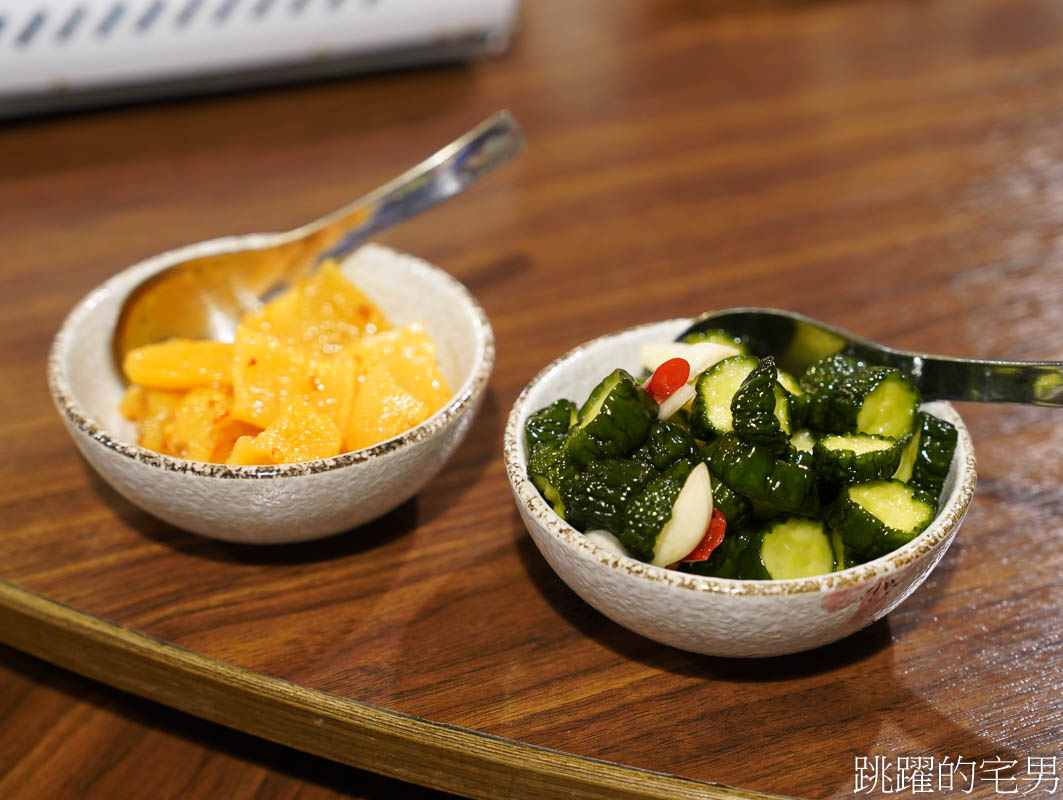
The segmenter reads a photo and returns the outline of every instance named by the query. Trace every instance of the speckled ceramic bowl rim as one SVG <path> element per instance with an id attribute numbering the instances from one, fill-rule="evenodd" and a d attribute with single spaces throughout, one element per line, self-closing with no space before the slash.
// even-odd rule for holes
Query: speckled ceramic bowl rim
<path id="1" fill-rule="evenodd" d="M 484 391 L 493 368 L 495 355 L 494 334 L 485 310 L 462 283 L 435 265 L 420 258 L 375 244 L 369 245 L 394 257 L 411 261 L 443 278 L 468 306 L 481 343 L 470 373 L 447 404 L 420 424 L 394 437 L 367 448 L 346 452 L 330 458 L 272 466 L 235 466 L 188 460 L 158 453 L 114 437 L 76 402 L 62 363 L 62 354 L 87 314 L 101 302 L 117 292 L 122 297 L 148 277 L 182 260 L 259 246 L 274 239 L 270 234 L 251 234 L 208 240 L 161 253 L 122 270 L 90 292 L 68 313 L 50 348 L 47 370 L 49 389 L 57 409 L 81 432 L 115 453 L 155 468 L 211 478 L 252 479 L 297 477 L 331 471 L 366 462 L 431 437 L 473 408 L 477 397 Z"/>
<path id="2" fill-rule="evenodd" d="M 960 443 L 957 451 L 965 454 L 954 489 L 932 524 L 912 541 L 887 555 L 861 565 L 830 574 L 801 579 L 753 581 L 700 576 L 659 567 L 611 552 L 589 541 L 584 535 L 562 520 L 545 501 L 528 477 L 525 463 L 520 457 L 521 426 L 519 422 L 528 398 L 535 388 L 588 349 L 613 338 L 665 323 L 684 323 L 692 320 L 676 319 L 643 324 L 605 335 L 581 344 L 543 368 L 522 391 L 511 408 L 504 433 L 504 460 L 510 483 L 519 500 L 545 529 L 576 555 L 622 571 L 633 577 L 681 589 L 729 595 L 762 596 L 803 594 L 856 586 L 891 573 L 917 560 L 946 540 L 963 519 L 973 496 L 976 480 L 976 464 L 970 435 L 958 414 L 949 406 L 951 420 L 957 427 Z"/>

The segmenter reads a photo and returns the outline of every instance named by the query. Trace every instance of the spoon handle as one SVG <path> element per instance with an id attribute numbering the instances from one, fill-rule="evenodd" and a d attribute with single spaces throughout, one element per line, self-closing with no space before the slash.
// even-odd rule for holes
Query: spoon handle
<path id="1" fill-rule="evenodd" d="M 358 200 L 319 220 L 292 232 L 292 238 L 301 238 L 328 229 L 343 232 L 340 239 L 317 257 L 318 262 L 331 258 L 340 260 L 377 234 L 457 194 L 486 174 L 509 161 L 523 150 L 524 138 L 518 123 L 508 111 L 501 110 L 419 164 Z"/>
<path id="2" fill-rule="evenodd" d="M 719 329 L 747 341 L 758 355 L 776 354 L 781 367 L 799 375 L 810 364 L 832 354 L 843 353 L 877 364 L 892 366 L 908 374 L 926 399 L 972 402 L 1016 403 L 1063 407 L 1063 362 L 1023 362 L 959 358 L 906 351 L 884 346 L 794 312 L 764 308 L 734 308 L 707 312 L 696 319 L 679 336 Z"/>
<path id="3" fill-rule="evenodd" d="M 1057 407 L 1063 407 L 1063 362 L 1018 362 L 956 358 L 921 354 L 881 347 L 869 348 L 858 342 L 852 342 L 846 349 L 855 356 L 880 363 L 884 361 L 909 373 L 925 398 L 956 401 L 1018 403 Z"/>

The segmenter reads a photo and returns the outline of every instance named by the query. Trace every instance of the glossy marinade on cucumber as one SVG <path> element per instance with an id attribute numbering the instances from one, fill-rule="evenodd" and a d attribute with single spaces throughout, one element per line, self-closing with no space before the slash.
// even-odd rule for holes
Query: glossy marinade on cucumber
<path id="1" fill-rule="evenodd" d="M 902 371 L 839 354 L 824 358 L 797 376 L 779 370 L 773 357 L 757 358 L 744 343 L 724 333 L 708 331 L 689 341 L 645 345 L 640 353 L 644 378 L 615 368 L 584 398 L 562 399 L 532 414 L 524 425 L 529 477 L 556 513 L 598 545 L 651 564 L 722 578 L 754 580 L 802 578 L 845 569 L 886 554 L 916 538 L 933 521 L 958 441 L 952 424 L 921 410 L 919 391 Z"/>

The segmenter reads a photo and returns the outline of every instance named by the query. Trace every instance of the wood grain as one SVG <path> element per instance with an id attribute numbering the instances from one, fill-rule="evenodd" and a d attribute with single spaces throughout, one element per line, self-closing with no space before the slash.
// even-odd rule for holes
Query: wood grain
<path id="1" fill-rule="evenodd" d="M 583 340 L 636 323 L 740 304 L 787 307 L 898 346 L 976 357 L 1063 358 L 1063 9 L 1053 2 L 641 2 L 530 3 L 512 52 L 490 62 L 12 123 L 0 130 L 0 364 L 0 522 L 1 640 L 56 664 L 206 718 L 370 770 L 472 797 L 624 796 L 720 791 L 709 784 L 816 799 L 852 795 L 855 757 L 1008 758 L 1020 792 L 1028 758 L 1063 756 L 1063 550 L 1058 533 L 1063 425 L 1054 409 L 963 406 L 979 459 L 979 487 L 966 524 L 942 565 L 903 607 L 859 635 L 809 654 L 757 661 L 714 660 L 660 647 L 612 624 L 571 594 L 534 550 L 513 507 L 500 457 L 501 424 L 518 391 L 541 366 Z M 451 465 L 414 500 L 365 528 L 310 545 L 266 549 L 219 544 L 163 525 L 120 499 L 77 456 L 48 399 L 43 366 L 50 340 L 70 305 L 114 271 L 158 251 L 215 235 L 288 228 L 345 203 L 500 107 L 509 107 L 528 130 L 528 153 L 459 199 L 387 235 L 386 242 L 435 261 L 466 283 L 490 314 L 499 354 L 484 408 Z M 32 734 L 0 737 L 0 794 L 27 797 L 61 783 L 36 772 L 63 730 L 49 719 L 90 727 L 109 751 L 151 754 L 142 768 L 119 757 L 112 772 L 93 766 L 93 737 L 81 733 L 65 769 L 95 778 L 78 795 L 182 796 L 151 776 L 205 771 L 236 796 L 297 796 L 311 767 L 270 770 L 271 755 L 251 769 L 269 788 L 235 788 L 247 761 L 160 707 L 125 699 L 108 715 L 34 681 L 37 661 L 15 656 L 3 713 Z M 309 797 L 349 791 L 328 781 L 304 786 Z M 376 717 L 407 720 L 388 736 L 373 734 Z M 976 780 L 971 796 L 996 796 L 992 782 Z M 211 796 L 209 784 L 191 782 L 188 793 Z M 410 731 L 445 733 L 446 746 Z M 172 727 L 185 746 L 161 745 Z"/>
<path id="2" fill-rule="evenodd" d="M 199 798 L 222 797 L 234 800 L 329 800 L 340 797 L 356 797 L 372 800 L 401 797 L 413 800 L 447 800 L 455 796 L 394 780 L 271 743 L 135 697 L 82 678 L 4 646 L 0 650 L 0 704 L 4 723 L 0 730 L 0 787 L 6 800 L 37 800 L 44 797 L 60 800 L 89 797 Z"/>

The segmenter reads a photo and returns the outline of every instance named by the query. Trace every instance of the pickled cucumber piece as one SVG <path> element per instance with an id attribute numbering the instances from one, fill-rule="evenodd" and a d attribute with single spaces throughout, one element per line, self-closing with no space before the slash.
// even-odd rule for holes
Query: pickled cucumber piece
<path id="1" fill-rule="evenodd" d="M 664 470 L 680 459 L 694 457 L 697 452 L 697 444 L 689 431 L 669 420 L 657 420 L 652 423 L 646 438 L 642 445 L 631 454 L 632 458 L 649 464 L 658 470 Z"/>
<path id="2" fill-rule="evenodd" d="M 745 379 L 760 362 L 756 357 L 748 355 L 737 355 L 719 362 L 699 376 L 695 385 L 695 396 L 691 411 L 691 422 L 694 433 L 704 440 L 712 439 L 734 429 L 731 405 L 733 398 Z"/>
<path id="3" fill-rule="evenodd" d="M 862 560 L 868 560 L 882 556 L 909 542 L 930 525 L 936 512 L 936 503 L 933 497 L 914 487 L 895 480 L 883 480 L 864 483 L 846 487 L 828 508 L 826 518 L 829 525 L 841 535 L 844 545 L 849 548 Z"/>
<path id="4" fill-rule="evenodd" d="M 574 477 L 563 495 L 567 521 L 575 527 L 582 530 L 598 528 L 617 534 L 623 529 L 625 509 L 629 501 L 659 474 L 650 464 L 632 459 L 605 459 L 592 461 L 583 472 Z"/>
<path id="5" fill-rule="evenodd" d="M 525 424 L 525 442 L 527 451 L 530 455 L 537 444 L 544 442 L 556 442 L 562 440 L 577 421 L 577 407 L 571 400 L 561 399 L 529 416 Z"/>
<path id="6" fill-rule="evenodd" d="M 925 412 L 919 412 L 916 418 L 915 431 L 904 449 L 901 461 L 893 477 L 918 487 L 938 498 L 949 472 L 958 440 L 957 430 L 951 423 Z"/>
<path id="7" fill-rule="evenodd" d="M 834 551 L 826 528 L 820 521 L 803 517 L 792 516 L 773 521 L 753 535 L 748 545 L 741 554 L 739 568 L 740 578 L 760 580 L 770 579 L 774 580 L 804 578 L 833 572 L 835 561 Z"/>
<path id="8" fill-rule="evenodd" d="M 724 483 L 712 475 L 712 488 L 714 508 L 719 509 L 726 519 L 728 531 L 740 530 L 747 527 L 751 523 L 753 516 L 752 502 L 749 498 L 734 491 Z"/>
<path id="9" fill-rule="evenodd" d="M 732 422 L 735 433 L 745 441 L 765 446 L 775 452 L 787 449 L 791 431 L 789 408 L 789 397 L 777 381 L 778 372 L 773 358 L 766 357 L 747 375 L 733 397 L 731 402 Z"/>
<path id="10" fill-rule="evenodd" d="M 577 424 L 568 435 L 567 446 L 575 463 L 581 467 L 594 458 L 607 458 L 625 455 L 644 441 L 652 423 L 657 417 L 658 405 L 631 375 L 622 369 L 616 369 L 597 385 L 579 411 Z"/>
<path id="11" fill-rule="evenodd" d="M 849 484 L 886 479 L 893 475 L 900 461 L 904 446 L 903 442 L 887 437 L 864 434 L 830 434 L 819 440 L 813 448 L 821 480 L 833 484 Z"/>
<path id="12" fill-rule="evenodd" d="M 815 429 L 836 433 L 862 433 L 883 435 L 896 439 L 905 439 L 913 427 L 915 414 L 921 399 L 918 390 L 900 371 L 888 367 L 872 366 L 848 356 L 834 355 L 810 366 L 802 376 L 800 383 L 809 395 L 807 425 Z"/>
<path id="13" fill-rule="evenodd" d="M 755 501 L 762 501 L 787 512 L 813 516 L 819 511 L 819 500 L 813 454 L 791 448 L 783 454 L 777 454 L 765 447 L 744 442 L 734 433 L 729 433 L 714 442 L 709 451 L 708 464 L 713 474 L 733 490 Z"/>
<path id="14" fill-rule="evenodd" d="M 528 466 L 529 476 L 533 483 L 553 509 L 563 519 L 567 517 L 563 496 L 578 474 L 577 468 L 570 455 L 564 441 L 538 443 L 530 458 Z"/>

